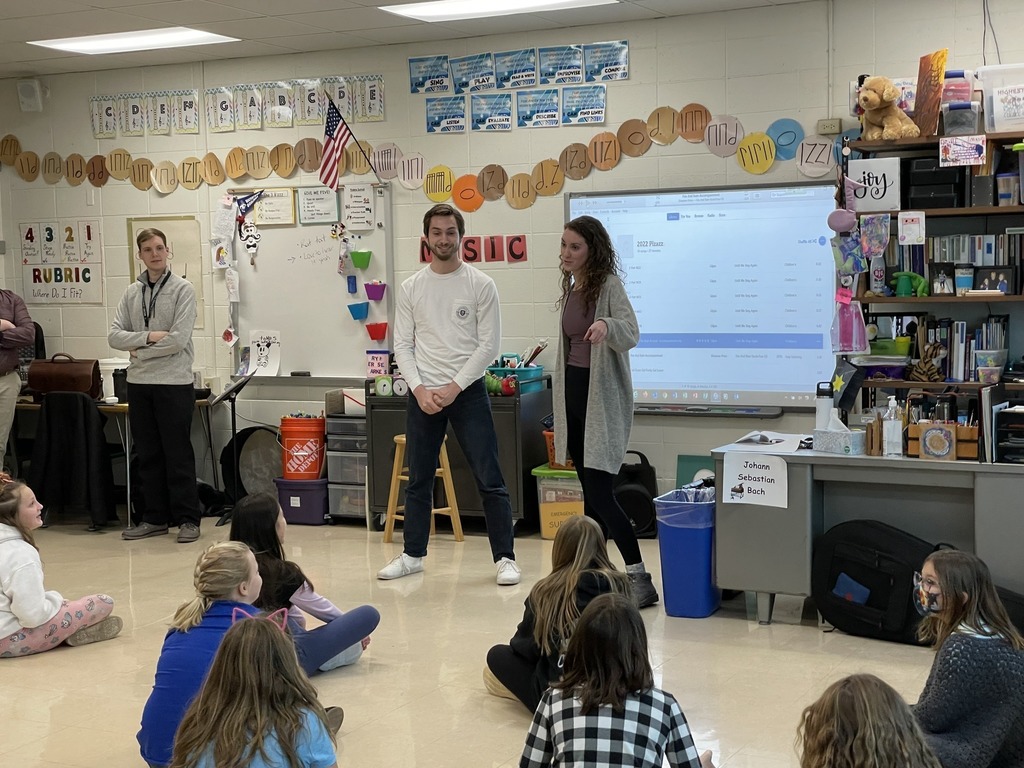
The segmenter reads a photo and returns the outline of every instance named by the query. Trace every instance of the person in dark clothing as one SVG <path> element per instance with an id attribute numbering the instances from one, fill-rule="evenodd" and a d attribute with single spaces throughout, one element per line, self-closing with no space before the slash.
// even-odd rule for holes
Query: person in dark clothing
<path id="1" fill-rule="evenodd" d="M 140 482 L 145 501 L 142 524 L 126 529 L 121 538 L 133 540 L 167 533 L 169 525 L 179 526 L 177 541 L 184 544 L 198 540 L 200 515 L 191 429 L 195 400 L 192 369 L 194 357 L 192 334 L 197 314 L 195 291 L 191 283 L 171 272 L 169 263 L 172 258 L 164 233 L 151 227 L 137 234 L 138 257 L 145 267 L 120 301 L 107 339 L 112 348 L 129 352 L 131 360 L 127 372 L 129 413 L 133 441 L 137 451 Z"/>
<path id="2" fill-rule="evenodd" d="M 945 768 L 1019 768 L 1024 765 L 1024 638 L 1012 623 L 996 591 L 986 564 L 974 555 L 957 550 L 940 550 L 930 555 L 916 576 L 918 610 L 926 616 L 919 629 L 919 639 L 930 643 L 937 651 L 927 682 L 913 711 L 927 742 Z"/>
<path id="3" fill-rule="evenodd" d="M 14 419 L 17 400 L 22 388 L 22 382 L 19 372 L 20 359 L 19 350 L 35 343 L 35 327 L 22 298 L 10 290 L 0 289 L 0 465 L 4 461 L 8 440 Z"/>
<path id="4" fill-rule="evenodd" d="M 625 574 L 616 570 L 608 557 L 604 535 L 596 520 L 577 515 L 568 519 L 559 527 L 552 547 L 552 573 L 537 582 L 525 602 L 524 616 L 509 644 L 493 646 L 488 653 L 483 675 L 486 688 L 492 695 L 518 699 L 533 713 L 550 683 L 558 680 L 561 674 L 561 658 L 579 616 L 594 597 L 606 593 L 631 594 L 630 582 Z"/>

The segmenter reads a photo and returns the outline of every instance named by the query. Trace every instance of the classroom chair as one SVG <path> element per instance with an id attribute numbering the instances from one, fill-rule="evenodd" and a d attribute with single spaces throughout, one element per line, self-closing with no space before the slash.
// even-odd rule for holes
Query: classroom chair
<path id="1" fill-rule="evenodd" d="M 383 542 L 392 543 L 396 520 L 404 520 L 404 505 L 398 505 L 400 483 L 409 481 L 408 468 L 404 466 L 406 439 L 404 433 L 394 436 L 395 452 L 384 530 Z M 435 515 L 447 515 L 451 519 L 455 541 L 462 542 L 464 538 L 446 445 L 447 434 L 439 451 L 439 464 L 434 476 L 441 479 L 447 506 L 432 508 L 431 513 L 430 533 L 435 534 Z"/>

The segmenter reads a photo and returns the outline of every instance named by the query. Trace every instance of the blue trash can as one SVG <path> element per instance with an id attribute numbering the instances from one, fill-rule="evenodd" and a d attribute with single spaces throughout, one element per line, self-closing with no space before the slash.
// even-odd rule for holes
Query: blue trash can
<path id="1" fill-rule="evenodd" d="M 655 499 L 662 572 L 662 598 L 668 616 L 694 618 L 707 617 L 717 610 L 721 601 L 721 590 L 714 586 L 714 525 L 715 505 L 713 488 L 677 489 Z"/>

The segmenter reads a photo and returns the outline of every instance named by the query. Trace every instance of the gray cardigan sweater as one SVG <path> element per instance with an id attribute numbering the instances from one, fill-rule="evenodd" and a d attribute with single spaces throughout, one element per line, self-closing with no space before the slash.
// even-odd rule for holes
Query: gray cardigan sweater
<path id="1" fill-rule="evenodd" d="M 131 358 L 127 373 L 127 381 L 134 384 L 180 385 L 193 383 L 192 368 L 194 357 L 192 334 L 197 314 L 195 291 L 191 283 L 171 273 L 162 288 L 158 280 L 154 302 L 153 291 L 149 287 L 147 270 L 143 269 L 137 280 L 126 291 L 119 303 L 108 336 L 108 343 L 112 348 L 125 351 L 136 350 L 136 356 Z M 147 345 L 148 331 L 167 331 L 168 335 L 155 344 Z M 144 318 L 142 300 L 148 308 L 152 300 L 153 310 L 147 329 Z"/>
<path id="2" fill-rule="evenodd" d="M 950 636 L 938 650 L 926 684 L 914 712 L 929 745 L 945 768 L 1021 768 L 1024 764 L 1024 651 L 1018 651 L 1002 640 L 958 632 Z"/>
<path id="3" fill-rule="evenodd" d="M 633 391 L 628 351 L 637 345 L 639 338 L 638 322 L 622 282 L 616 276 L 608 276 L 598 297 L 595 309 L 595 321 L 604 320 L 608 328 L 608 334 L 604 342 L 592 346 L 589 390 L 585 427 L 586 437 L 584 466 L 615 474 L 619 472 L 627 448 L 633 420 Z M 564 464 L 567 452 L 565 396 L 564 376 L 569 346 L 560 318 L 556 366 L 553 375 L 553 396 L 556 460 Z"/>

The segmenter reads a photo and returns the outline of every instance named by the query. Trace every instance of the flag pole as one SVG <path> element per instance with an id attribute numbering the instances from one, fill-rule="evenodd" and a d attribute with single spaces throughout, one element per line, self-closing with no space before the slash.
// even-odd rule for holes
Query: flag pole
<path id="1" fill-rule="evenodd" d="M 328 101 L 337 109 L 342 120 L 346 125 L 362 156 L 363 156 L 378 182 L 382 186 L 386 186 L 384 182 L 380 177 L 376 169 L 353 131 L 341 111 L 328 95 Z"/>

